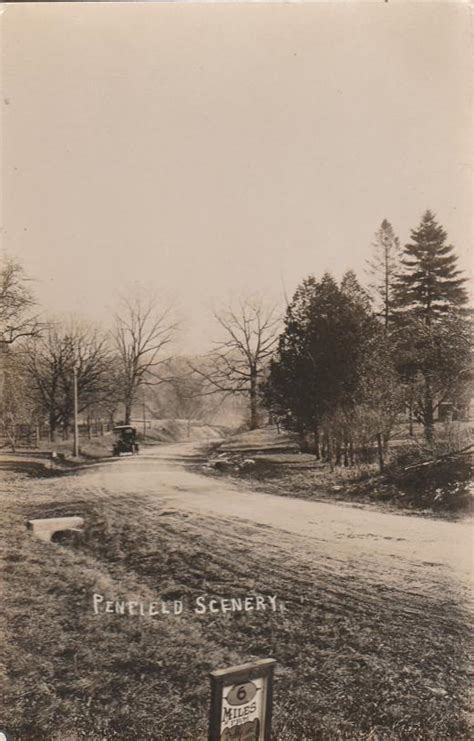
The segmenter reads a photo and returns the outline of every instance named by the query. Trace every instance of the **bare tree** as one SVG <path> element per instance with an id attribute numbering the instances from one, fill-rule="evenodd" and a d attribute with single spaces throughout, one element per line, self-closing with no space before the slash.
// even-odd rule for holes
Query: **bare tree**
<path id="1" fill-rule="evenodd" d="M 182 420 L 188 420 L 190 428 L 193 419 L 210 424 L 216 416 L 225 416 L 229 409 L 225 392 L 209 393 L 209 386 L 204 376 L 194 368 L 207 371 L 209 364 L 209 359 L 204 356 L 185 356 L 177 355 L 170 358 L 160 369 L 160 383 L 151 389 L 147 398 L 156 417 L 169 417 Z"/>
<path id="2" fill-rule="evenodd" d="M 374 241 L 372 245 L 372 258 L 367 261 L 367 271 L 372 281 L 371 289 L 374 295 L 376 306 L 379 314 L 383 319 L 385 330 L 388 331 L 389 325 L 393 317 L 394 310 L 396 282 L 400 268 L 401 249 L 399 241 L 390 222 L 384 219 L 375 235 Z"/>
<path id="3" fill-rule="evenodd" d="M 76 367 L 79 404 L 79 414 L 111 395 L 113 385 L 110 378 L 111 358 L 106 336 L 93 326 L 72 321 L 65 323 L 56 323 L 49 326 L 42 336 L 26 343 L 23 352 L 25 371 L 29 380 L 29 392 L 38 409 L 48 420 L 51 440 L 55 438 L 56 431 L 60 427 L 67 433 L 73 414 L 73 371 Z"/>
<path id="4" fill-rule="evenodd" d="M 262 375 L 277 343 L 281 317 L 275 306 L 267 306 L 260 297 L 249 297 L 238 301 L 237 305 L 230 305 L 214 313 L 214 317 L 223 332 L 223 339 L 215 343 L 215 348 L 210 354 L 207 368 L 193 368 L 196 372 L 206 379 L 209 393 L 215 391 L 231 394 L 245 394 L 249 401 L 250 429 L 258 428 L 258 406 L 259 386 Z"/>
<path id="5" fill-rule="evenodd" d="M 0 426 L 3 437 L 5 435 L 14 453 L 21 435 L 21 427 L 25 426 L 28 430 L 34 417 L 34 407 L 28 396 L 23 359 L 20 352 L 16 352 L 10 348 L 8 352 L 3 354 L 3 378 L 2 393 L 0 397 Z"/>
<path id="6" fill-rule="evenodd" d="M 190 376 L 184 375 L 180 377 L 175 377 L 171 382 L 174 399 L 173 398 L 174 416 L 178 419 L 187 420 L 187 433 L 189 438 L 191 431 L 191 425 L 193 420 L 202 419 L 205 414 L 204 398 L 202 394 L 204 382 L 203 378 L 194 374 Z"/>
<path id="7" fill-rule="evenodd" d="M 35 336 L 40 332 L 41 325 L 33 309 L 35 302 L 22 266 L 10 257 L 4 257 L 0 270 L 0 342 L 9 345 L 21 338 Z"/>
<path id="8" fill-rule="evenodd" d="M 142 292 L 138 292 L 131 298 L 122 298 L 119 312 L 115 317 L 115 327 L 113 333 L 114 344 L 117 351 L 120 375 L 120 390 L 125 409 L 125 423 L 130 424 L 133 406 L 138 390 L 143 386 L 159 383 L 158 368 L 168 360 L 160 357 L 162 351 L 173 340 L 178 327 L 171 305 L 160 306 L 157 299 Z"/>

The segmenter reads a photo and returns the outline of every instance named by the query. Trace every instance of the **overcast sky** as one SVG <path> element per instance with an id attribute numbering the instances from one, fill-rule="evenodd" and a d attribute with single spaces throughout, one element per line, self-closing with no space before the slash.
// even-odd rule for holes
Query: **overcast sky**
<path id="1" fill-rule="evenodd" d="M 351 267 L 361 274 L 374 232 L 384 217 L 389 219 L 404 243 L 426 208 L 434 210 L 468 269 L 472 241 L 470 135 L 470 29 L 468 4 L 354 3 L 343 4 L 33 4 L 4 6 L 2 15 L 3 77 L 3 172 L 2 176 L 3 248 L 17 257 L 34 280 L 39 301 L 50 312 L 76 311 L 90 318 L 107 319 L 117 293 L 136 280 L 174 297 L 189 320 L 182 346 L 195 350 L 204 346 L 212 332 L 207 313 L 210 302 L 224 300 L 231 294 L 260 291 L 278 299 L 284 285 L 289 295 L 306 275 L 332 271 L 338 276 Z"/>

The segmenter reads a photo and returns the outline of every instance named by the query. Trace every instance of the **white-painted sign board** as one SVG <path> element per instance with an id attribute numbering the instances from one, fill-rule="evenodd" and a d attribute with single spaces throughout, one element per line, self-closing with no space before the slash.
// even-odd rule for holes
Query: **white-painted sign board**
<path id="1" fill-rule="evenodd" d="M 211 672 L 212 692 L 209 737 L 210 741 L 266 741 L 270 740 L 272 705 L 274 659 L 265 659 L 256 662 Z"/>

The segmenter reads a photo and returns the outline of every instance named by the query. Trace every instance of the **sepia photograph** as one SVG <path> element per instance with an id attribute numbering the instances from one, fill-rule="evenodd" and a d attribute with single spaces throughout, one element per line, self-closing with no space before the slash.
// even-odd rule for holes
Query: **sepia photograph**
<path id="1" fill-rule="evenodd" d="M 472 10 L 468 2 L 333 1 L 321 2 L 13 2 L 0 6 L 1 75 L 0 278 L 0 638 L 0 741 L 468 741 L 474 734 L 472 699 L 472 478 L 474 418 L 472 331 Z"/>

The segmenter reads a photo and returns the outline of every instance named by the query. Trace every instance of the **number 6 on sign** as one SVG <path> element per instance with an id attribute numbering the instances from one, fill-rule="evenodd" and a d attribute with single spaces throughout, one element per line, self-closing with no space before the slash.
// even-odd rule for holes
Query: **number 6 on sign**
<path id="1" fill-rule="evenodd" d="M 228 704 L 233 705 L 241 705 L 250 702 L 255 696 L 259 688 L 258 689 L 257 685 L 250 681 L 243 684 L 233 686 L 225 698 Z"/>

